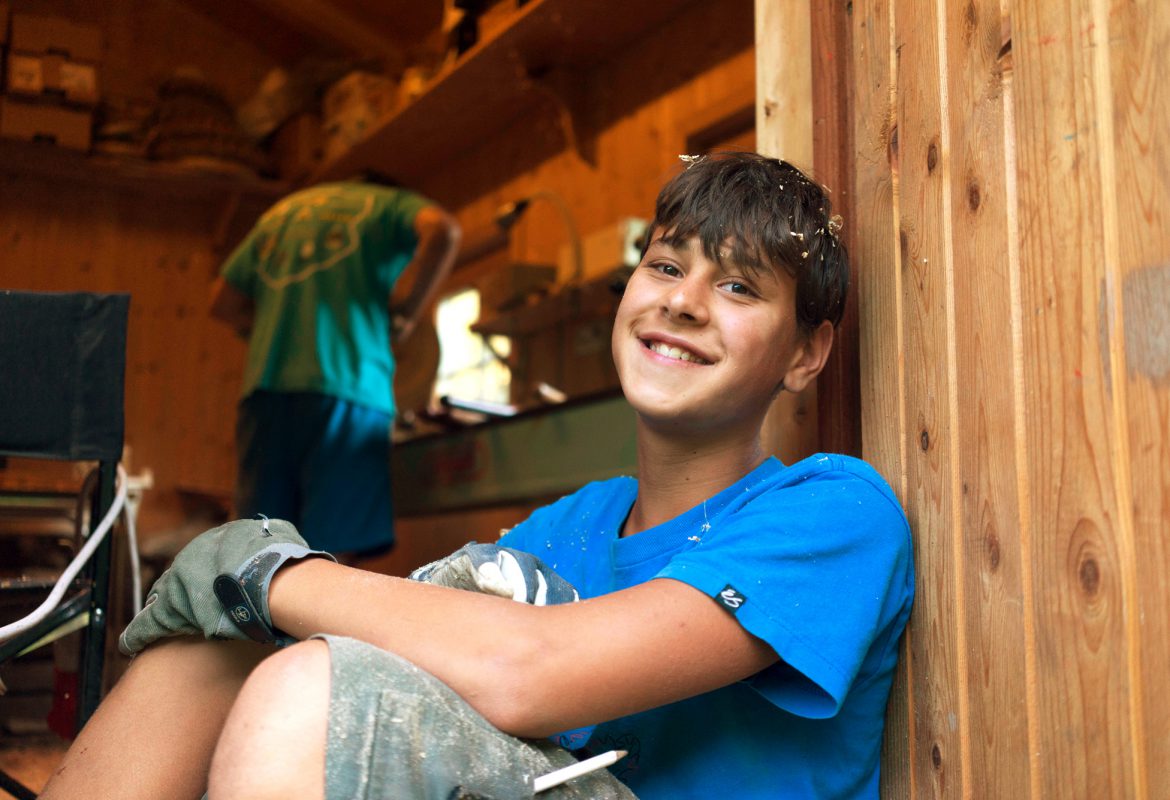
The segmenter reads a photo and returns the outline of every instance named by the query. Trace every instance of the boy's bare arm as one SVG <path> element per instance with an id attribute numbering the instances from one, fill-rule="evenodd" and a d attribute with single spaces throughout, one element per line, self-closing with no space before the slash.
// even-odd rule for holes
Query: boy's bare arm
<path id="1" fill-rule="evenodd" d="M 210 306 L 211 315 L 227 324 L 242 338 L 248 338 L 253 322 L 254 304 L 251 298 L 229 283 L 224 278 L 218 277 L 212 287 Z"/>
<path id="2" fill-rule="evenodd" d="M 705 692 L 747 677 L 778 660 L 767 644 L 749 634 L 711 599 L 679 581 L 659 579 L 609 595 L 571 604 L 538 607 L 496 597 L 454 590 L 356 570 L 321 560 L 299 562 L 276 573 L 268 599 L 275 626 L 300 639 L 321 632 L 352 636 L 397 653 L 443 680 L 500 729 L 518 736 L 543 736 L 658 706 Z"/>
<path id="3" fill-rule="evenodd" d="M 403 271 L 404 280 L 412 288 L 400 308 L 391 307 L 391 315 L 400 317 L 402 327 L 396 332 L 399 343 L 409 338 L 422 314 L 433 300 L 452 269 L 457 255 L 461 238 L 461 228 L 453 216 L 437 206 L 426 206 L 419 211 L 412 224 L 419 240 L 414 255 Z"/>

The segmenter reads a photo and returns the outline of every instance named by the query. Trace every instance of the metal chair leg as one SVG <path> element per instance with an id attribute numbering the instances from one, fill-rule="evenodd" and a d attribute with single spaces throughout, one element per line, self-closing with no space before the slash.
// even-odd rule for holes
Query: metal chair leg
<path id="1" fill-rule="evenodd" d="M 91 581 L 89 621 L 84 634 L 79 674 L 78 731 L 82 728 L 96 709 L 101 698 L 102 681 L 105 650 L 112 536 L 107 536 L 94 553 L 84 571 Z M 116 479 L 116 463 L 99 462 L 99 476 L 95 490 L 91 518 L 91 529 L 97 526 L 113 503 Z"/>
<path id="2" fill-rule="evenodd" d="M 18 781 L 0 769 L 0 789 L 18 800 L 36 800 L 37 795 Z"/>

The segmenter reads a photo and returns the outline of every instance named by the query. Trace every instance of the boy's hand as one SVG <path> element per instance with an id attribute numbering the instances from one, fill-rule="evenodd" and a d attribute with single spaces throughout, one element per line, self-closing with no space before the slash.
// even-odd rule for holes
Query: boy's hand
<path id="1" fill-rule="evenodd" d="M 310 550 L 293 525 L 284 520 L 236 520 L 201 534 L 180 551 L 171 566 L 156 581 L 147 597 L 143 610 L 135 616 L 119 639 L 119 648 L 125 655 L 133 655 L 157 639 L 181 634 L 202 635 L 209 639 L 249 639 L 281 645 L 293 641 L 273 631 L 268 605 L 268 590 L 273 574 L 289 560 L 318 556 L 336 560 L 328 553 Z"/>
<path id="2" fill-rule="evenodd" d="M 550 605 L 577 601 L 579 597 L 575 588 L 537 558 L 525 552 L 510 548 L 472 542 L 446 557 L 411 572 L 410 579 L 461 589 L 500 596 L 534 605 Z"/>

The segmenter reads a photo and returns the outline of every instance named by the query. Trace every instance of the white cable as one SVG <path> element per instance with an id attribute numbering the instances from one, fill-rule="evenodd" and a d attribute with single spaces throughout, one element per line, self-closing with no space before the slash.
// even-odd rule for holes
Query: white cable
<path id="1" fill-rule="evenodd" d="M 129 477 L 127 483 L 127 495 L 122 512 L 125 524 L 132 583 L 132 606 L 135 615 L 142 609 L 141 567 L 136 532 L 136 519 L 138 505 L 141 501 L 141 492 L 135 492 L 131 485 L 137 478 Z M 82 529 L 88 516 L 88 509 L 92 502 L 92 497 L 99 471 L 95 467 L 87 475 L 78 493 L 75 511 L 75 536 L 80 541 L 84 536 Z M 152 485 L 152 475 L 148 469 L 139 480 L 142 488 Z"/>
<path id="2" fill-rule="evenodd" d="M 78 573 L 105 537 L 126 501 L 128 480 L 124 469 L 119 465 L 117 471 L 117 493 L 111 506 L 98 526 L 89 537 L 87 541 L 62 574 L 47 598 L 37 609 L 27 616 L 0 628 L 0 641 L 4 641 L 28 630 L 40 622 L 54 610 Z"/>
<path id="3" fill-rule="evenodd" d="M 123 510 L 126 528 L 126 533 L 131 570 L 132 586 L 132 603 L 134 614 L 137 615 L 142 609 L 142 591 L 140 558 L 137 544 L 136 529 L 136 508 L 132 508 L 133 503 L 128 497 Z"/>

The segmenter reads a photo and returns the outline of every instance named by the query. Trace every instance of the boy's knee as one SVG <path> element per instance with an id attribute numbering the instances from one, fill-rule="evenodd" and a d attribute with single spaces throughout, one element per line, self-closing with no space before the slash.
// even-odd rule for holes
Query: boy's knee
<path id="1" fill-rule="evenodd" d="M 323 796 L 325 752 L 330 690 L 330 660 L 328 644 L 311 639 L 272 654 L 255 669 L 245 683 L 227 720 L 213 757 L 209 782 L 209 797 L 242 797 L 257 798 L 294 796 L 311 798 Z"/>
<path id="2" fill-rule="evenodd" d="M 245 686 L 244 691 L 272 691 L 295 690 L 298 685 L 303 686 L 321 681 L 328 683 L 330 664 L 328 644 L 318 639 L 311 639 L 277 650 L 270 655 L 254 670 Z"/>

